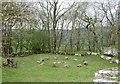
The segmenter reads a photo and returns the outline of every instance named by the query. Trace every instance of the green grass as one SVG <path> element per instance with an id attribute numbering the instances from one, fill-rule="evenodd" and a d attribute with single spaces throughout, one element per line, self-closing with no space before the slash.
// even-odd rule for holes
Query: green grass
<path id="1" fill-rule="evenodd" d="M 120 76 L 119 76 L 115 78 L 107 78 L 108 80 L 119 81 L 120 81 Z"/>
<path id="2" fill-rule="evenodd" d="M 66 56 L 62 55 L 46 54 L 36 54 L 38 55 L 33 55 L 26 57 L 16 57 L 15 60 L 17 60 L 19 63 L 18 68 L 11 68 L 7 67 L 3 68 L 2 77 L 2 81 L 5 82 L 92 82 L 92 81 L 94 77 L 95 72 L 99 70 L 104 69 L 115 67 L 117 67 L 117 64 L 110 64 L 109 61 L 104 60 L 99 57 L 101 56 L 87 56 L 83 57 L 69 56 L 69 60 L 66 60 L 66 62 L 70 64 L 70 67 L 68 68 L 64 68 L 63 65 L 60 65 L 58 68 L 52 67 L 52 63 L 55 61 L 56 61 L 53 57 L 56 56 L 58 56 L 58 60 L 57 61 L 65 61 L 64 58 Z M 47 61 L 46 61 L 44 65 L 37 64 L 37 62 L 35 62 L 41 58 L 42 57 L 47 57 L 51 58 Z M 81 63 L 83 59 L 87 60 L 89 64 L 87 66 L 83 66 L 80 68 L 76 67 L 77 64 Z M 73 61 L 74 58 L 76 58 L 79 60 L 77 61 Z"/>
<path id="3" fill-rule="evenodd" d="M 0 67 L 0 84 L 1 84 L 2 80 L 2 68 Z M 2 57 L 0 57 L 0 65 L 1 67 L 2 61 Z"/>

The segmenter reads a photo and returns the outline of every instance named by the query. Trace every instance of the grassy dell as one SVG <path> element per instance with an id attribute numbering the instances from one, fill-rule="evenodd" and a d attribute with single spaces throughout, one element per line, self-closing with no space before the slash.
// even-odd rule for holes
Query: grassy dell
<path id="1" fill-rule="evenodd" d="M 65 58 L 65 55 L 46 54 L 45 54 L 34 54 L 36 55 L 31 55 L 28 57 L 15 57 L 14 59 L 18 61 L 18 66 L 17 68 L 5 67 L 2 70 L 2 82 L 91 82 L 93 81 L 95 72 L 99 70 L 104 69 L 115 67 L 118 67 L 118 65 L 114 63 L 110 64 L 109 61 L 108 61 L 101 59 L 99 55 L 93 56 L 94 55 L 80 57 L 74 56 L 68 56 L 69 59 L 67 60 L 63 59 Z M 70 66 L 69 68 L 64 68 L 64 64 L 61 64 L 57 67 L 53 67 L 53 62 L 57 62 L 59 61 L 63 61 L 67 62 Z M 46 60 L 43 65 L 38 64 L 37 61 L 38 60 L 41 58 L 46 58 L 44 57 L 49 57 L 49 60 Z M 77 63 L 78 64 L 82 63 L 82 60 L 86 60 L 88 61 L 88 65 L 84 65 L 81 67 L 77 67 Z M 73 61 L 73 59 L 78 59 L 77 61 Z M 55 55 L 57 58 L 57 60 L 54 59 Z M 4 57 L 3 60 L 5 60 Z"/>

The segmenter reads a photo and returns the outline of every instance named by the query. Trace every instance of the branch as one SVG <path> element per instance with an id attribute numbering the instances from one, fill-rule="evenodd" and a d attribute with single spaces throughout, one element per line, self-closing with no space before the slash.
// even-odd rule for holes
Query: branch
<path id="1" fill-rule="evenodd" d="M 74 2 L 71 7 L 59 16 L 57 18 L 57 22 L 59 18 L 60 18 L 72 8 L 75 4 L 75 2 Z"/>

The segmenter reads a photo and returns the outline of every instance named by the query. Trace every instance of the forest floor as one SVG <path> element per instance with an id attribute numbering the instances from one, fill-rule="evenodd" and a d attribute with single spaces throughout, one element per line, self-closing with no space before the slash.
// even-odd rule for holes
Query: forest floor
<path id="1" fill-rule="evenodd" d="M 100 55 L 94 56 L 85 56 L 81 57 L 73 56 L 68 56 L 69 59 L 67 60 L 64 59 L 65 55 L 61 55 L 47 54 L 35 54 L 37 55 L 32 55 L 25 57 L 15 57 L 15 61 L 16 59 L 18 62 L 18 66 L 17 68 L 5 67 L 3 68 L 2 73 L 2 81 L 5 82 L 92 82 L 94 78 L 96 72 L 99 70 L 115 67 L 117 67 L 117 64 L 114 63 L 110 64 L 109 61 L 104 60 L 100 58 Z M 53 67 L 53 62 L 57 62 L 59 61 L 63 61 L 67 62 L 70 66 L 69 68 L 64 68 L 64 64 L 61 64 L 57 67 Z M 46 58 L 44 57 L 49 57 L 49 60 L 46 60 L 43 65 L 38 64 L 37 61 L 41 58 Z M 89 65 L 84 65 L 81 67 L 77 67 L 78 64 L 82 63 L 82 60 L 87 60 L 88 64 Z M 77 59 L 77 61 L 73 61 L 73 59 Z M 57 57 L 57 60 L 54 59 L 54 57 Z M 4 58 L 3 59 L 4 61 Z"/>

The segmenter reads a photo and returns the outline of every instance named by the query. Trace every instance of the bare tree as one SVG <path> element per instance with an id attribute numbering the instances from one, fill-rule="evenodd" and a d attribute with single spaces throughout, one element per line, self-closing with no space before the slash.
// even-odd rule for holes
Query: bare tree
<path id="1" fill-rule="evenodd" d="M 47 19 L 48 18 L 50 17 L 51 18 L 46 20 L 50 21 L 47 23 L 52 23 L 52 29 L 50 30 L 53 30 L 53 42 L 52 40 L 53 47 L 53 51 L 56 51 L 57 45 L 57 31 L 56 27 L 57 29 L 58 20 L 63 16 L 74 6 L 75 2 L 71 5 L 69 6 L 71 7 L 69 7 L 65 9 L 66 8 L 61 8 L 62 3 L 59 5 L 58 3 L 60 2 L 57 0 L 53 1 L 47 1 L 48 5 L 47 3 L 48 6 L 46 7 L 50 7 L 50 9 L 46 8 L 45 3 L 41 2 L 39 2 L 39 3 L 43 10 L 45 17 L 47 15 Z M 48 12 L 47 13 L 50 13 L 48 14 L 46 14 L 46 12 L 47 10 Z"/>
<path id="2" fill-rule="evenodd" d="M 116 41 L 118 28 L 117 27 L 115 23 L 115 16 L 113 12 L 112 13 L 112 9 L 116 10 L 114 8 L 115 8 L 117 4 L 112 5 L 109 0 L 108 0 L 107 4 L 103 3 L 101 3 L 101 8 L 105 15 L 105 16 L 111 27 L 111 37 L 109 42 L 109 46 L 115 45 Z M 118 11 L 116 11 L 116 12 L 117 12 Z"/>

